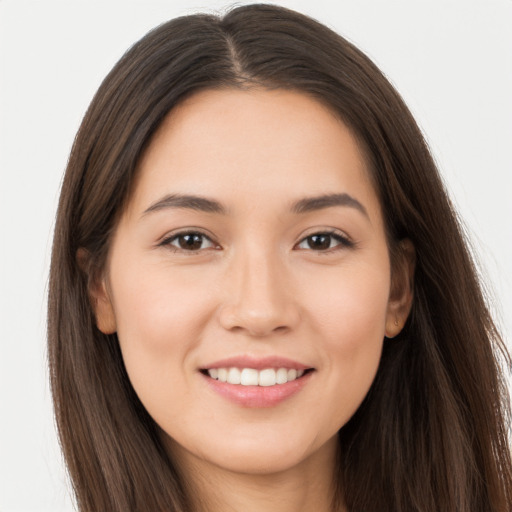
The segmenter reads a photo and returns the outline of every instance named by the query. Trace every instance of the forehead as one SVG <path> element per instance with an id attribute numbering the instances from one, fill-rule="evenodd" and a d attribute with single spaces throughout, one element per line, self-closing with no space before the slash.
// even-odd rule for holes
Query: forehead
<path id="1" fill-rule="evenodd" d="M 368 209 L 380 210 L 363 154 L 353 134 L 327 107 L 305 94 L 296 91 L 256 89 L 245 90 L 231 89 L 204 90 L 190 97 L 169 113 L 153 137 L 138 166 L 138 177 L 130 207 L 139 210 L 164 193 L 196 194 L 214 197 L 227 204 L 259 202 L 264 199 L 266 205 L 281 204 L 308 196 L 333 193 L 353 193 L 368 204 Z"/>

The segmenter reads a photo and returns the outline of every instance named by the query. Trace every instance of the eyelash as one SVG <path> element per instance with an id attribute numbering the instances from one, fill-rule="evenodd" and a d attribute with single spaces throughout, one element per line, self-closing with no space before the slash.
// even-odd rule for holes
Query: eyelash
<path id="1" fill-rule="evenodd" d="M 295 247 L 297 247 L 306 242 L 314 237 L 328 237 L 332 240 L 334 240 L 339 243 L 334 247 L 329 247 L 324 250 L 319 250 L 315 251 L 314 249 L 310 247 L 309 250 L 316 252 L 325 254 L 328 253 L 345 248 L 353 248 L 356 244 L 346 236 L 337 231 L 333 230 L 326 230 L 313 233 L 302 239 Z"/>
<path id="2" fill-rule="evenodd" d="M 165 246 L 171 248 L 175 252 L 179 252 L 191 254 L 197 253 L 201 250 L 206 250 L 201 248 L 197 250 L 183 248 L 172 245 L 172 242 L 180 239 L 187 236 L 194 237 L 201 237 L 203 241 L 208 240 L 213 246 L 208 248 L 218 248 L 219 246 L 214 243 L 211 238 L 204 233 L 197 231 L 185 231 L 177 233 L 170 235 L 172 236 L 167 237 L 158 244 L 160 246 Z"/>
<path id="3" fill-rule="evenodd" d="M 171 248 L 175 252 L 179 252 L 191 254 L 196 254 L 200 251 L 213 248 L 216 249 L 221 248 L 207 235 L 199 231 L 182 231 L 184 232 L 175 233 L 161 241 L 158 245 Z M 326 230 L 313 233 L 301 239 L 299 243 L 294 246 L 294 249 L 299 247 L 301 244 L 306 243 L 314 237 L 329 237 L 329 247 L 325 249 L 316 250 L 310 247 L 308 248 L 302 248 L 298 250 L 310 250 L 322 254 L 330 253 L 343 248 L 353 248 L 356 244 L 346 236 L 334 230 Z M 201 244 L 206 240 L 210 242 L 211 247 L 194 249 L 187 249 L 173 245 L 173 242 L 178 241 L 182 237 L 187 237 L 201 237 Z M 333 239 L 338 243 L 334 247 L 330 247 Z"/>

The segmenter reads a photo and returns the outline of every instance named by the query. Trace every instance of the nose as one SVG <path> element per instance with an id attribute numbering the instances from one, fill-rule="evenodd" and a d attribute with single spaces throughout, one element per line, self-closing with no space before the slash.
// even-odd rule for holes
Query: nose
<path id="1" fill-rule="evenodd" d="M 227 282 L 225 300 L 220 309 L 219 316 L 220 323 L 224 329 L 234 332 L 242 332 L 252 337 L 262 337 L 281 332 L 287 332 L 295 328 L 300 318 L 299 308 L 293 293 L 293 289 L 290 275 L 279 261 L 276 255 L 260 252 L 259 254 L 239 255 L 236 261 L 232 261 L 227 274 Z"/>

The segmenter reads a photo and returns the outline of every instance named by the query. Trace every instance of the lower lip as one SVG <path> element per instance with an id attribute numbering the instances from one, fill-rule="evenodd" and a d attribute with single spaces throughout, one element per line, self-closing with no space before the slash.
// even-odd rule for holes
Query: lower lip
<path id="1" fill-rule="evenodd" d="M 211 389 L 223 397 L 240 406 L 251 408 L 268 408 L 276 406 L 287 399 L 293 396 L 303 389 L 310 379 L 313 371 L 309 371 L 301 377 L 293 381 L 283 384 L 277 384 L 273 386 L 248 386 L 231 384 L 214 379 L 206 375 L 201 374 Z"/>

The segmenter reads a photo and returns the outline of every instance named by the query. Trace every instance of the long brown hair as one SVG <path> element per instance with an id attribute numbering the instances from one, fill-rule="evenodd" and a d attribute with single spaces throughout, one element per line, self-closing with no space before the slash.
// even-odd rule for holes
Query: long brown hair
<path id="1" fill-rule="evenodd" d="M 504 345 L 489 313 L 465 238 L 422 135 L 405 104 L 375 65 L 357 48 L 318 22 L 289 10 L 271 5 L 254 5 L 235 8 L 222 17 L 201 14 L 177 18 L 154 29 L 128 51 L 104 80 L 86 113 L 72 149 L 61 193 L 54 238 L 49 291 L 49 360 L 52 392 L 62 446 L 80 512 L 190 511 L 186 483 L 161 444 L 155 424 L 138 399 L 126 375 L 116 335 L 104 335 L 97 329 L 88 293 L 91 279 L 103 268 L 113 230 L 132 189 L 139 158 L 164 117 L 185 98 L 202 89 L 258 87 L 300 90 L 325 104 L 350 127 L 367 155 L 368 164 L 384 213 L 391 254 L 401 238 L 410 238 L 417 251 L 413 309 L 405 327 L 397 338 L 385 341 L 380 368 L 368 395 L 352 419 L 340 430 L 339 495 L 351 512 L 506 512 L 512 509 L 512 466 L 509 442 L 510 409 L 500 363 L 510 364 Z M 80 247 L 90 255 L 86 263 L 76 261 Z"/>

